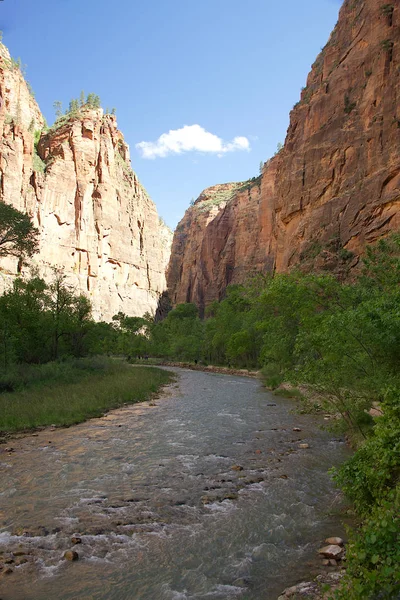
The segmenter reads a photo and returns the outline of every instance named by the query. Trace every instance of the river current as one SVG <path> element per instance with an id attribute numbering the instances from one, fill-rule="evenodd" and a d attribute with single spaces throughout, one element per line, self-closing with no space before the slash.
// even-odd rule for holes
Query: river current
<path id="1" fill-rule="evenodd" d="M 13 452 L 8 453 L 0 446 L 0 553 L 22 557 L 11 573 L 0 578 L 0 600 L 228 600 L 275 600 L 281 591 L 310 573 L 317 548 L 326 536 L 340 534 L 338 495 L 326 471 L 333 465 L 341 463 L 349 454 L 343 442 L 320 428 L 322 417 L 295 414 L 293 401 L 268 394 L 256 379 L 176 369 L 178 379 L 155 402 L 131 405 L 68 429 L 47 430 L 12 441 Z M 63 560 L 64 551 L 73 549 L 80 555 L 76 563 Z M 83 543 L 74 546 L 70 539 L 78 535 Z M 298 448 L 301 443 L 310 445 L 307 449 Z"/>

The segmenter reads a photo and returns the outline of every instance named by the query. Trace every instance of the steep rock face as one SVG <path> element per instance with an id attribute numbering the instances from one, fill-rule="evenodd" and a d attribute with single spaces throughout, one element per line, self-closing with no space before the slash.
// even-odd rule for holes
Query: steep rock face
<path id="1" fill-rule="evenodd" d="M 170 262 L 167 273 L 168 287 L 173 304 L 195 301 L 202 313 L 205 306 L 214 300 L 222 298 L 227 285 L 242 282 L 252 273 L 271 269 L 270 257 L 273 249 L 269 248 L 272 238 L 272 225 L 269 212 L 265 208 L 269 203 L 273 189 L 274 177 L 264 178 L 259 177 L 249 182 L 234 183 L 218 185 L 207 189 L 200 195 L 193 207 L 189 209 L 175 231 Z M 275 173 L 274 161 L 271 161 L 269 174 Z"/>
<path id="2" fill-rule="evenodd" d="M 300 100 L 291 113 L 290 123 L 284 147 L 264 168 L 260 184 L 244 193 L 238 185 L 227 201 L 205 208 L 202 197 L 188 210 L 175 233 L 167 281 L 173 303 L 193 301 L 201 306 L 223 295 L 227 283 L 244 281 L 252 270 L 285 272 L 296 265 L 304 269 L 323 269 L 345 274 L 357 264 L 366 244 L 400 227 L 400 5 L 377 0 L 347 0 L 342 7 L 338 22 L 327 44 L 315 61 Z"/>
<path id="3" fill-rule="evenodd" d="M 94 317 L 109 320 L 119 310 L 135 316 L 156 309 L 158 298 L 165 288 L 165 268 L 169 258 L 171 234 L 159 218 L 155 207 L 130 167 L 129 149 L 117 127 L 115 116 L 103 114 L 103 110 L 84 107 L 47 133 L 42 133 L 35 149 L 34 141 L 35 133 L 43 127 L 43 118 L 18 68 L 11 63 L 7 51 L 1 46 L 0 61 L 0 93 L 2 100 L 0 115 L 0 199 L 30 214 L 40 231 L 40 253 L 31 261 L 45 278 L 51 277 L 53 267 L 62 269 L 75 289 L 86 294 L 91 299 Z M 1 262 L 3 284 L 17 272 L 18 266 L 14 260 L 8 259 Z"/>

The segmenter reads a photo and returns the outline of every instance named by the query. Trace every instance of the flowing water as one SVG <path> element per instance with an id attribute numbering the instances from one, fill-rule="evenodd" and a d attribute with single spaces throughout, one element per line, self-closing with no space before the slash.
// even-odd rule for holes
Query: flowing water
<path id="1" fill-rule="evenodd" d="M 268 394 L 255 379 L 175 369 L 178 379 L 153 406 L 149 402 L 123 408 L 69 429 L 48 430 L 13 441 L 14 453 L 0 449 L 0 553 L 22 563 L 0 579 L 0 600 L 113 600 L 195 600 L 206 599 L 275 600 L 284 587 L 294 584 L 307 574 L 321 540 L 328 535 L 340 534 L 337 497 L 326 471 L 334 464 L 339 464 L 349 455 L 343 443 L 319 428 L 321 418 L 294 414 L 292 401 Z M 61 557 L 69 548 L 78 551 L 79 561 L 69 562 Z M 80 535 L 82 543 L 73 547 L 71 536 Z M 309 449 L 298 449 L 301 442 L 309 444 Z"/>

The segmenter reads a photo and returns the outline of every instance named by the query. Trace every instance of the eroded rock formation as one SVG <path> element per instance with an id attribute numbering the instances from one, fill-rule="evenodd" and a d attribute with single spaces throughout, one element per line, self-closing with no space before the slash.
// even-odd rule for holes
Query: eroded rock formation
<path id="1" fill-rule="evenodd" d="M 95 318 L 110 320 L 119 310 L 135 316 L 156 309 L 158 298 L 165 288 L 165 269 L 169 258 L 171 234 L 159 218 L 156 208 L 130 167 L 129 151 L 113 115 L 104 115 L 102 110 L 84 107 L 47 132 L 40 133 L 44 124 L 44 119 L 18 67 L 11 60 L 5 47 L 0 45 L 0 200 L 30 214 L 40 231 L 40 252 L 32 261 L 42 276 L 51 277 L 53 267 L 62 269 L 75 289 L 86 294 L 91 300 Z M 4 288 L 15 275 L 19 267 L 14 259 L 1 260 L 1 283 Z"/>
<path id="2" fill-rule="evenodd" d="M 292 111 L 284 148 L 264 168 L 261 178 L 243 184 L 230 184 L 207 189 L 186 213 L 175 233 L 167 279 L 172 303 L 194 301 L 201 307 L 222 296 L 228 283 L 244 281 L 252 271 L 286 271 L 295 266 L 307 269 L 324 269 L 344 273 L 356 266 L 366 244 L 400 227 L 400 7 L 397 1 L 377 0 L 346 0 L 341 9 L 338 22 L 327 44 L 315 61 L 299 102 Z"/>

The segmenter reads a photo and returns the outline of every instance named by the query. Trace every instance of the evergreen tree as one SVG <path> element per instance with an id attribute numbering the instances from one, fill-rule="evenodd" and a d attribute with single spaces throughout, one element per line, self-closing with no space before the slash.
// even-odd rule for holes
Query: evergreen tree
<path id="1" fill-rule="evenodd" d="M 55 111 L 56 117 L 57 118 L 61 117 L 62 115 L 62 102 L 60 101 L 56 101 L 53 103 L 53 107 Z"/>

